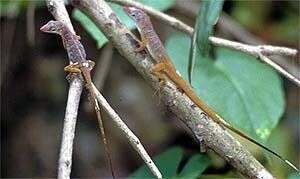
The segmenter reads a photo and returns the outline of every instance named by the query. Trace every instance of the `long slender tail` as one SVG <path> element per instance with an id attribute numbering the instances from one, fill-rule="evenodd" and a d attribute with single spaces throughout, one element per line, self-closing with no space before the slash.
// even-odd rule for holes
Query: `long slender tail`
<path id="1" fill-rule="evenodd" d="M 172 73 L 172 75 L 168 75 L 168 76 L 177 86 L 181 87 L 188 97 L 200 108 L 217 123 L 232 131 L 240 136 L 261 147 L 267 151 L 271 153 L 277 157 L 286 164 L 298 172 L 300 172 L 300 170 L 294 165 L 291 162 L 284 158 L 280 155 L 262 144 L 248 136 L 242 132 L 237 129 L 236 129 L 229 124 L 215 112 L 202 101 L 189 86 L 176 72 L 177 71 L 168 71 Z"/>
<path id="2" fill-rule="evenodd" d="M 258 146 L 262 147 L 265 150 L 271 153 L 277 157 L 282 161 L 292 168 L 298 172 L 300 172 L 300 170 L 294 165 L 289 161 L 274 151 L 270 149 L 262 144 L 251 138 L 237 129 L 236 129 L 227 123 L 225 123 L 222 120 L 221 125 L 225 127 L 231 131 L 246 139 L 250 141 Z"/>
<path id="3" fill-rule="evenodd" d="M 112 159 L 110 151 L 109 146 L 106 135 L 104 126 L 103 121 L 101 117 L 101 114 L 99 106 L 96 98 L 92 99 L 95 100 L 95 109 L 96 113 L 99 126 L 100 132 L 101 132 L 102 140 L 103 141 L 106 155 L 107 161 L 109 164 L 110 169 L 112 177 L 115 178 L 115 176 L 113 168 Z"/>
<path id="4" fill-rule="evenodd" d="M 103 120 L 102 120 L 100 108 L 98 102 L 96 98 L 96 94 L 94 93 L 92 85 L 92 81 L 90 73 L 90 70 L 87 68 L 89 67 L 82 67 L 81 70 L 84 77 L 86 81 L 87 88 L 92 98 L 91 104 L 92 104 L 95 110 L 99 127 L 102 138 L 101 138 L 103 142 L 106 156 L 107 162 L 109 165 L 112 177 L 115 179 L 115 176 L 113 168 L 112 159 L 110 151 L 108 142 L 106 136 Z"/>

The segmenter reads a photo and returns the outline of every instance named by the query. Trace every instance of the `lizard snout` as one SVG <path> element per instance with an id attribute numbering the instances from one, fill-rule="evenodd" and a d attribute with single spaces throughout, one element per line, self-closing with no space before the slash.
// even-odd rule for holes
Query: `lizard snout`
<path id="1" fill-rule="evenodd" d="M 48 28 L 47 29 L 47 24 L 43 26 L 40 28 L 41 31 L 46 32 Z"/>

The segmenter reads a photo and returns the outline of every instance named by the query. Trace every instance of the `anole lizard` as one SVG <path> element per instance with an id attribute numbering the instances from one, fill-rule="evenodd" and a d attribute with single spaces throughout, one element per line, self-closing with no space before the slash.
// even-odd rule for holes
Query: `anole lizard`
<path id="1" fill-rule="evenodd" d="M 132 18 L 136 25 L 141 37 L 140 48 L 136 49 L 138 51 L 143 50 L 146 46 L 146 48 L 152 57 L 157 63 L 151 69 L 151 73 L 155 75 L 159 80 L 165 80 L 167 76 L 177 87 L 183 90 L 186 95 L 201 109 L 213 120 L 220 125 L 228 129 L 246 139 L 268 151 L 276 156 L 285 163 L 294 169 L 299 172 L 299 169 L 290 162 L 282 157 L 278 154 L 265 146 L 256 141 L 237 129 L 236 129 L 229 124 L 221 117 L 203 102 L 181 76 L 177 74 L 175 67 L 172 63 L 161 41 L 155 31 L 148 15 L 142 10 L 135 7 L 127 6 L 122 7 L 128 16 Z"/>
<path id="2" fill-rule="evenodd" d="M 96 100 L 96 95 L 93 89 L 93 85 L 90 72 L 93 68 L 95 64 L 94 62 L 86 59 L 86 55 L 85 50 L 83 46 L 80 41 L 80 37 L 72 33 L 65 24 L 59 21 L 50 21 L 39 29 L 42 31 L 48 33 L 52 33 L 60 35 L 62 39 L 65 50 L 66 49 L 69 59 L 72 63 L 64 68 L 65 71 L 73 73 L 82 73 L 86 83 L 86 87 L 89 92 L 91 99 L 91 103 L 95 110 L 99 125 L 100 130 L 102 137 L 106 153 L 107 158 L 113 178 L 115 178 L 112 165 L 112 162 L 105 133 L 103 122 L 101 116 L 100 110 L 97 99 Z"/>

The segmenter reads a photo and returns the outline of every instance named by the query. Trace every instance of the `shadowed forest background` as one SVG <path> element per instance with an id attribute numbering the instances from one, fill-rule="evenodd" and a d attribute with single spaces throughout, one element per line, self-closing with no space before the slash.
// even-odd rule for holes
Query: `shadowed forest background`
<path id="1" fill-rule="evenodd" d="M 57 166 L 68 87 L 67 74 L 62 70 L 68 63 L 66 52 L 59 36 L 42 33 L 39 28 L 53 18 L 49 12 L 43 1 L 2 1 L 0 5 L 1 19 L 1 126 L 1 177 L 57 177 Z M 155 92 L 127 61 L 108 43 L 99 50 L 95 41 L 71 15 L 74 8 L 70 5 L 66 5 L 77 35 L 81 35 L 81 41 L 85 47 L 88 58 L 96 62 L 97 66 L 93 69 L 93 79 L 109 103 L 118 113 L 124 121 L 139 138 L 151 156 L 155 156 L 174 147 L 180 147 L 184 152 L 183 158 L 177 170 L 181 170 L 190 157 L 199 152 L 199 146 L 188 133 L 188 129 L 165 107 Z M 225 1 L 223 9 L 228 15 L 256 37 L 268 44 L 290 47 L 299 50 L 299 1 L 258 1 L 254 2 L 246 1 Z M 104 151 L 97 126 L 96 117 L 88 102 L 88 97 L 85 90 L 81 99 L 77 123 L 71 177 L 110 177 L 110 172 L 106 164 Z M 285 103 L 284 113 L 280 119 L 278 124 L 271 134 L 266 144 L 299 166 L 300 154 L 299 139 L 299 88 L 284 77 L 280 76 L 284 95 Z M 104 113 L 105 126 L 110 145 L 115 173 L 119 177 L 127 177 L 143 164 L 141 159 L 114 125 Z M 291 170 L 273 156 L 243 140 L 242 141 L 258 160 L 279 178 L 291 176 Z M 172 7 L 164 12 L 180 19 L 193 26 L 199 6 L 199 0 L 184 2 L 179 0 L 179 5 Z M 206 177 L 238 177 L 234 170 L 222 159 L 212 152 L 207 152 L 212 163 L 201 176 Z M 277 62 L 299 78 L 299 54 L 293 58 L 286 58 Z M 152 18 L 155 28 L 164 42 L 176 30 Z M 223 38 L 241 41 L 223 26 L 217 24 L 215 35 Z M 179 8 L 180 4 L 184 4 L 183 8 Z"/>

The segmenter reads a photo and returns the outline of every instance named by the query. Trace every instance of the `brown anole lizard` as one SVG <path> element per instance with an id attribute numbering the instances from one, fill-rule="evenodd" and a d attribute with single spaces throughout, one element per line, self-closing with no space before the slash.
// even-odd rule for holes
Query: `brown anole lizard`
<path id="1" fill-rule="evenodd" d="M 159 80 L 165 81 L 167 77 L 181 89 L 182 89 L 187 96 L 214 121 L 220 125 L 228 129 L 246 139 L 268 151 L 276 156 L 285 163 L 294 169 L 299 172 L 299 169 L 290 162 L 278 154 L 262 144 L 251 138 L 242 132 L 237 129 L 233 127 L 228 123 L 201 100 L 189 85 L 185 81 L 176 71 L 175 67 L 172 63 L 161 41 L 155 31 L 148 15 L 142 10 L 138 8 L 130 6 L 124 6 L 123 8 L 125 12 L 128 16 L 132 18 L 136 25 L 141 37 L 140 48 L 136 49 L 137 52 L 146 48 L 152 57 L 157 63 L 151 69 L 151 73 L 155 75 Z"/>
<path id="2" fill-rule="evenodd" d="M 66 50 L 71 64 L 65 67 L 64 69 L 66 72 L 77 73 L 82 73 L 86 84 L 86 87 L 89 92 L 91 99 L 91 103 L 95 110 L 98 121 L 101 134 L 104 145 L 107 158 L 112 175 L 113 178 L 115 178 L 112 165 L 112 162 L 105 133 L 103 122 L 101 116 L 99 105 L 94 90 L 90 72 L 93 68 L 95 64 L 94 62 L 86 59 L 86 55 L 85 50 L 83 46 L 80 41 L 80 37 L 72 33 L 65 24 L 59 21 L 50 21 L 39 29 L 42 31 L 48 33 L 52 33 L 60 35 L 62 39 L 64 47 Z"/>

